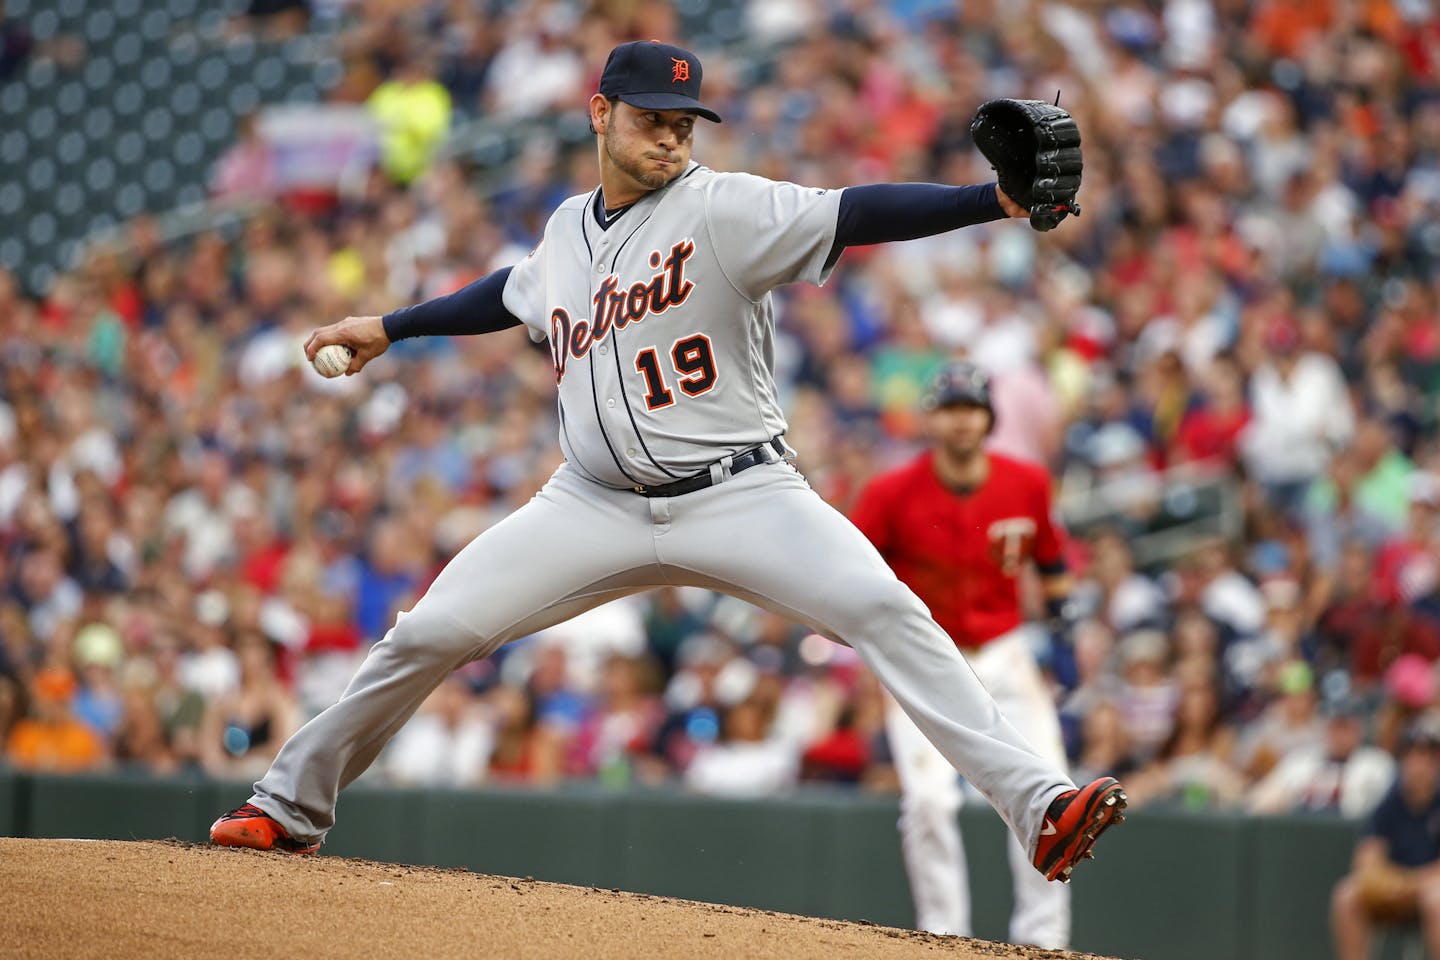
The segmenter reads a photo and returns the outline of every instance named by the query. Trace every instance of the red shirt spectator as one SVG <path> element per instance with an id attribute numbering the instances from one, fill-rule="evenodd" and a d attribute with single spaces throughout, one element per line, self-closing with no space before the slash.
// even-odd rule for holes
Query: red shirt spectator
<path id="1" fill-rule="evenodd" d="M 1214 460 L 1226 464 L 1234 464 L 1237 438 L 1249 421 L 1248 411 L 1242 409 L 1226 411 L 1203 407 L 1189 412 L 1183 418 L 1175 440 L 1179 462 Z"/>

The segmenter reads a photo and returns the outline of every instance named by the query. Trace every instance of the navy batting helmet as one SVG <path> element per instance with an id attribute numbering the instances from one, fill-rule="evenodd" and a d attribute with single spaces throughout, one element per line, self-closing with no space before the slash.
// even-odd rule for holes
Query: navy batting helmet
<path id="1" fill-rule="evenodd" d="M 994 421 L 995 413 L 991 398 L 990 381 L 988 375 L 974 364 L 966 361 L 957 361 L 948 365 L 932 379 L 922 399 L 922 407 L 927 411 L 954 405 L 966 405 L 982 407 L 990 413 L 992 425 Z"/>

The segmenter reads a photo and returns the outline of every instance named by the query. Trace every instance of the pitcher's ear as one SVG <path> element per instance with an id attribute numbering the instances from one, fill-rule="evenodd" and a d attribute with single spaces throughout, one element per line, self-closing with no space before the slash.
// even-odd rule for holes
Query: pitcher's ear
<path id="1" fill-rule="evenodd" d="M 589 131 L 593 134 L 604 133 L 608 125 L 608 115 L 614 104 L 615 100 L 598 93 L 592 97 L 589 106 Z M 597 127 L 595 120 L 597 106 L 596 99 L 603 101 L 604 107 L 605 121 Z"/>

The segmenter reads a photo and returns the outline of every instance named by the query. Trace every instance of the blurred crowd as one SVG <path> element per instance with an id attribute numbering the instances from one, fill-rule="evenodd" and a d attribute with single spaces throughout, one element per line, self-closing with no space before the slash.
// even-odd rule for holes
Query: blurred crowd
<path id="1" fill-rule="evenodd" d="M 727 119 L 698 131 L 695 157 L 710 166 L 828 187 L 880 181 L 986 182 L 993 177 L 967 136 L 974 107 L 993 96 L 1061 96 L 1085 136 L 1084 215 L 1045 235 L 1002 223 L 917 242 L 848 251 L 829 284 L 779 293 L 778 373 L 801 470 L 842 511 L 869 477 L 924 446 L 918 396 L 947 357 L 967 355 L 995 376 L 998 449 L 1048 463 L 1066 503 L 1083 502 L 1067 552 L 1077 582 L 1072 629 L 1034 643 L 1056 691 L 1076 776 L 1123 775 L 1135 803 L 1364 814 L 1390 786 L 1401 732 L 1440 704 L 1440 467 L 1436 399 L 1440 384 L 1440 16 L 1420 0 L 1152 0 L 953 4 L 915 0 L 757 0 L 735 6 L 746 39 L 726 50 L 702 48 L 706 97 Z M 399 343 L 358 377 L 326 382 L 305 365 L 300 346 L 314 326 L 435 296 L 526 255 L 555 204 L 595 185 L 593 146 L 541 135 L 501 178 L 441 149 L 454 117 L 574 122 L 613 43 L 656 36 L 687 43 L 671 4 L 635 1 L 357 2 L 283 6 L 294 30 L 311 14 L 335 18 L 346 72 L 333 101 L 368 105 L 386 132 L 381 161 L 361 188 L 322 197 L 266 194 L 263 145 L 241 140 L 216 172 L 217 191 L 264 199 L 243 228 L 167 245 L 148 216 L 36 299 L 0 274 L 0 738 L 8 764 L 33 771 L 126 768 L 246 779 L 260 773 L 291 730 L 337 698 L 361 657 L 463 543 L 527 499 L 559 462 L 550 360 L 521 333 Z M 699 791 L 764 795 L 810 780 L 892 790 L 878 686 L 851 651 L 740 602 L 701 591 L 666 590 L 617 602 L 458 670 L 401 732 L 370 775 L 408 784 L 679 782 Z M 1234 526 L 1139 549 L 1192 508 L 1197 484 L 1220 491 Z"/>

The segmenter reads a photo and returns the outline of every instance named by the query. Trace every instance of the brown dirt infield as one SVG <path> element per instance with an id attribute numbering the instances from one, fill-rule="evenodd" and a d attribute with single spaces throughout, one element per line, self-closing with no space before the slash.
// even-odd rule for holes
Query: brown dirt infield
<path id="1" fill-rule="evenodd" d="M 659 897 L 477 874 L 460 869 L 415 867 L 319 855 L 302 857 L 168 841 L 79 841 L 0 838 L 0 955 L 18 958 L 237 958 L 343 958 L 367 956 L 629 959 L 636 958 L 773 958 L 777 960 L 835 960 L 927 958 L 1043 960 L 1099 960 L 1091 956 Z"/>

